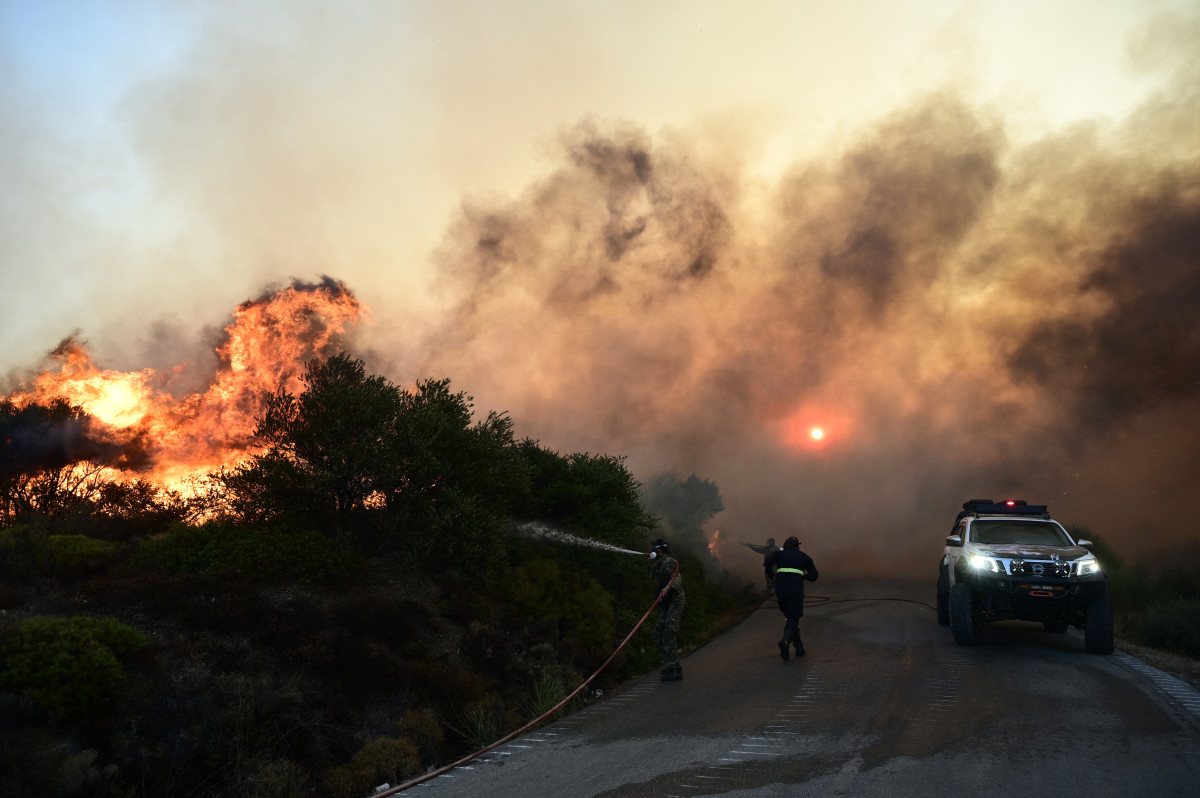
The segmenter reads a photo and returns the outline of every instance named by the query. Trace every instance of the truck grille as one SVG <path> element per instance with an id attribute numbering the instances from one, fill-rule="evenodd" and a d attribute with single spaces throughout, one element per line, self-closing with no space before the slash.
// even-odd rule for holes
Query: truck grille
<path id="1" fill-rule="evenodd" d="M 1035 577 L 1040 576 L 1049 576 L 1066 577 L 1071 575 L 1071 563 L 1062 561 L 1026 561 L 1015 559 L 1010 562 L 1010 574 Z"/>

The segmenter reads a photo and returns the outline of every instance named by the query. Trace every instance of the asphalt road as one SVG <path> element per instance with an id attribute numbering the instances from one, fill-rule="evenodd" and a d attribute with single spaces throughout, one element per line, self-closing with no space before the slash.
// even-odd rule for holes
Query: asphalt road
<path id="1" fill-rule="evenodd" d="M 580 712 L 518 738 L 458 768 L 401 791 L 402 796 L 473 798 L 661 798 L 675 796 L 941 796 L 1194 796 L 1200 794 L 1200 692 L 1122 652 L 1101 656 L 1085 653 L 1081 633 L 1052 634 L 1031 623 L 1012 622 L 988 626 L 982 646 L 960 647 L 934 617 L 935 583 L 822 580 L 809 587 L 810 602 L 800 626 L 809 655 L 783 663 L 778 654 L 782 617 L 771 600 L 734 629 L 684 659 L 684 681 L 661 684 L 656 674 L 612 693 Z"/>

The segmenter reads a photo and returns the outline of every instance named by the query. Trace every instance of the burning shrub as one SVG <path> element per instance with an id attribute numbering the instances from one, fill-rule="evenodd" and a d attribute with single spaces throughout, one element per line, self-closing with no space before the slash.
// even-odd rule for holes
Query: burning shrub
<path id="1" fill-rule="evenodd" d="M 64 718 L 74 714 L 88 716 L 95 714 L 112 695 L 125 676 L 120 659 L 149 647 L 150 641 L 142 632 L 112 620 L 77 616 L 68 618 L 32 617 L 18 625 L 13 636 L 4 642 L 5 668 L 0 674 L 0 688 L 27 692 L 57 717 Z"/>

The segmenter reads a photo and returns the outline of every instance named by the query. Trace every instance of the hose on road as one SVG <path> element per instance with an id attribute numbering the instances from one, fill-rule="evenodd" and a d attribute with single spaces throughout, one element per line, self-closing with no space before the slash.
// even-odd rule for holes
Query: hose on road
<path id="1" fill-rule="evenodd" d="M 612 653 L 598 669 L 572 692 L 547 712 L 506 736 L 448 765 L 430 772 L 403 784 L 376 793 L 370 798 L 381 798 L 399 793 L 411 787 L 439 776 L 473 760 L 486 753 L 514 739 L 550 717 L 576 696 L 598 677 L 628 643 L 657 606 L 679 572 L 679 566 L 677 561 L 675 569 L 666 586 L 656 595 L 655 599 L 642 617 Z"/>

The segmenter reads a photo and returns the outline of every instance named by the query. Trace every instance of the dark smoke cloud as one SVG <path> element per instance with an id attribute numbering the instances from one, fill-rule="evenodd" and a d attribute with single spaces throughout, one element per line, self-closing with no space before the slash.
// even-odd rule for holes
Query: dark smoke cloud
<path id="1" fill-rule="evenodd" d="M 0 479 L 59 470 L 81 461 L 136 471 L 148 466 L 145 442 L 139 439 L 116 441 L 96 429 L 89 415 L 69 409 L 65 404 L 45 405 L 33 404 L 18 408 L 8 401 L 0 401 Z"/>
<path id="2" fill-rule="evenodd" d="M 1129 197 L 1122 234 L 1096 256 L 1096 268 L 1081 283 L 1080 290 L 1106 308 L 1093 319 L 1050 319 L 1037 323 L 1009 360 L 1014 379 L 1029 379 L 1075 403 L 1074 414 L 1088 429 L 1104 431 L 1167 403 L 1194 403 L 1200 388 L 1200 331 L 1196 319 L 1200 297 L 1200 197 L 1194 184 L 1186 193 L 1169 178 L 1146 188 L 1153 195 Z"/>
<path id="3" fill-rule="evenodd" d="M 1171 519 L 1196 493 L 1200 444 L 1200 164 L 1194 132 L 1143 148 L 1133 134 L 1181 111 L 1160 97 L 1120 128 L 1089 123 L 1033 143 L 1014 144 L 1000 114 L 947 93 L 931 95 L 882 119 L 832 158 L 797 165 L 764 198 L 739 171 L 737 153 L 620 124 L 582 123 L 562 134 L 560 168 L 513 200 L 469 202 L 444 239 L 437 260 L 454 311 L 430 342 L 420 372 L 450 375 L 489 408 L 509 410 L 521 432 L 562 450 L 621 452 L 644 481 L 664 469 L 715 481 L 726 506 L 716 522 L 732 544 L 800 534 L 813 554 L 845 566 L 930 575 L 953 513 L 968 497 L 1024 497 L 1130 552 L 1149 550 L 1178 536 Z M 753 575 L 758 560 L 729 544 L 730 565 Z M 829 425 L 825 447 L 805 442 L 798 425 Z"/>

